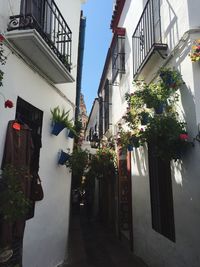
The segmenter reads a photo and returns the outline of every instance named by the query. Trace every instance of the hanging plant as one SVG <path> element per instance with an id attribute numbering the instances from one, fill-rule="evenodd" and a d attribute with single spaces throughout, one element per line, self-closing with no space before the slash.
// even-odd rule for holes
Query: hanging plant
<path id="1" fill-rule="evenodd" d="M 75 147 L 73 151 L 70 155 L 70 157 L 68 161 L 66 162 L 66 166 L 68 167 L 75 177 L 82 178 L 87 168 L 88 164 L 88 151 L 86 150 L 82 150 L 81 147 L 77 146 L 78 147 Z"/>
<path id="2" fill-rule="evenodd" d="M 52 134 L 57 136 L 64 128 L 68 128 L 70 130 L 74 131 L 73 127 L 72 120 L 69 119 L 69 112 L 71 111 L 65 111 L 65 109 L 63 109 L 61 110 L 59 106 L 58 106 L 53 109 L 51 109 L 52 119 Z"/>
<path id="3" fill-rule="evenodd" d="M 4 55 L 3 42 L 5 39 L 3 35 L 1 33 L 0 36 L 0 64 L 5 66 L 7 57 Z M 4 107 L 7 108 L 12 108 L 14 105 L 12 101 L 8 99 L 5 98 L 4 94 L 0 92 L 0 95 L 3 97 L 4 101 Z M 0 68 L 0 87 L 3 86 L 2 80 L 3 80 L 4 73 Z"/>
<path id="4" fill-rule="evenodd" d="M 182 77 L 179 71 L 175 70 L 176 69 L 166 68 L 161 68 L 159 72 L 159 75 L 163 83 L 163 86 L 166 87 L 167 90 L 172 90 L 172 92 L 170 92 L 170 94 L 174 92 L 173 91 L 178 89 L 183 83 Z"/>
<path id="5" fill-rule="evenodd" d="M 97 150 L 97 152 L 94 156 L 93 154 L 92 157 L 89 163 L 88 168 L 88 173 L 87 175 L 95 177 L 98 179 L 110 179 L 115 177 L 116 171 L 117 170 L 116 157 L 115 151 L 113 149 L 106 147 L 105 147 Z"/>
<path id="6" fill-rule="evenodd" d="M 192 46 L 191 49 L 191 53 L 189 55 L 191 59 L 192 62 L 196 62 L 200 61 L 200 39 L 198 39 L 194 41 Z"/>
<path id="7" fill-rule="evenodd" d="M 65 165 L 68 160 L 69 160 L 70 156 L 70 155 L 62 150 L 61 151 L 59 154 L 58 164 L 61 165 Z"/>
<path id="8" fill-rule="evenodd" d="M 189 147 L 190 147 L 192 143 L 188 141 L 188 136 L 186 133 L 186 123 L 178 121 L 175 114 L 168 114 L 161 116 L 156 116 L 150 120 L 150 122 L 147 126 L 145 130 L 142 134 L 143 141 L 151 144 L 154 146 L 156 155 L 157 156 L 163 159 L 178 159 L 183 152 Z"/>
<path id="9" fill-rule="evenodd" d="M 186 132 L 186 124 L 178 119 L 178 114 L 176 111 L 176 103 L 179 99 L 179 95 L 176 93 L 177 89 L 184 83 L 180 74 L 177 70 L 166 68 L 162 68 L 159 72 L 160 78 L 155 82 L 148 85 L 141 81 L 142 82 L 137 81 L 135 84 L 137 87 L 136 91 L 132 94 L 127 94 L 126 97 L 128 105 L 128 110 L 126 114 L 123 118 L 128 125 L 130 129 L 128 132 L 121 132 L 122 140 L 125 139 L 124 146 L 127 146 L 131 145 L 136 147 L 147 143 L 152 144 L 155 149 L 156 157 L 165 158 L 169 160 L 173 159 L 177 160 L 193 143 L 188 141 L 188 135 Z M 144 119 L 146 116 L 146 122 Z"/>

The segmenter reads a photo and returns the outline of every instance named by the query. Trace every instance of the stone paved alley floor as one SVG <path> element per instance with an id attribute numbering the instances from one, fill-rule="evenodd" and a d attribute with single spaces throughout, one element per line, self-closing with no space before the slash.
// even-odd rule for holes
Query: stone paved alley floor
<path id="1" fill-rule="evenodd" d="M 62 267 L 148 267 L 140 259 L 136 257 L 124 246 L 120 242 L 117 238 L 112 235 L 109 231 L 105 229 L 98 222 L 87 223 L 82 215 L 77 214 L 72 216 L 70 225 L 69 248 L 69 253 L 68 262 Z"/>

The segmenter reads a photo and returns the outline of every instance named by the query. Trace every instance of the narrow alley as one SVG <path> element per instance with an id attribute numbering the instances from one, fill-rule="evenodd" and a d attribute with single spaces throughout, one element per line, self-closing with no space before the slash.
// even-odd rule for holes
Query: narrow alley
<path id="1" fill-rule="evenodd" d="M 82 205 L 80 213 L 72 214 L 70 222 L 69 237 L 69 247 L 68 262 L 62 267 L 123 267 L 146 267 L 148 266 L 144 263 L 137 257 L 133 255 L 130 250 L 117 239 L 112 232 L 105 228 L 104 228 L 102 224 L 96 220 L 93 220 L 89 223 L 85 215 L 84 207 Z"/>

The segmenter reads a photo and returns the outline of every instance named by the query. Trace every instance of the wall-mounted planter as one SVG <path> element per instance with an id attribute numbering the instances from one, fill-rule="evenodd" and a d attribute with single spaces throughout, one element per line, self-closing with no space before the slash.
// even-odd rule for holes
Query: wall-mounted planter
<path id="1" fill-rule="evenodd" d="M 65 124 L 57 122 L 54 122 L 52 128 L 51 134 L 56 135 L 56 136 L 66 127 Z"/>
<path id="2" fill-rule="evenodd" d="M 67 161 L 68 159 L 69 161 L 70 156 L 67 152 L 66 154 L 62 149 L 59 156 L 58 163 L 60 165 L 64 165 Z"/>
<path id="3" fill-rule="evenodd" d="M 164 105 L 162 103 L 160 104 L 156 107 L 154 107 L 154 110 L 156 114 L 162 114 L 164 110 Z"/>
<path id="4" fill-rule="evenodd" d="M 147 124 L 149 121 L 149 114 L 145 112 L 141 113 L 141 125 L 147 125 Z"/>
<path id="5" fill-rule="evenodd" d="M 70 138 L 74 138 L 75 135 L 74 135 L 73 131 L 69 130 L 68 133 L 68 137 Z"/>
<path id="6" fill-rule="evenodd" d="M 133 151 L 133 146 L 129 144 L 127 147 L 127 149 L 129 152 Z"/>

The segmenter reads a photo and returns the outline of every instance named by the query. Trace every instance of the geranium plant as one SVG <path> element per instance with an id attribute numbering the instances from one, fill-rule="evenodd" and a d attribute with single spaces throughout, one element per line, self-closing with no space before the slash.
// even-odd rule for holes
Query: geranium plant
<path id="1" fill-rule="evenodd" d="M 116 154 L 114 150 L 110 148 L 106 147 L 98 149 L 96 154 L 92 156 L 88 166 L 88 173 L 87 175 L 95 177 L 98 179 L 104 178 L 103 179 L 111 178 L 115 177 L 117 167 L 116 160 Z"/>
<path id="2" fill-rule="evenodd" d="M 170 95 L 173 94 L 174 90 L 177 90 L 183 83 L 182 77 L 179 71 L 175 69 L 169 68 L 161 68 L 159 72 L 159 76 L 160 76 L 162 82 L 162 86 L 169 91 L 169 96 Z M 172 91 L 170 92 L 169 90 L 171 89 Z"/>
<path id="3" fill-rule="evenodd" d="M 184 122 L 180 122 L 177 118 L 176 114 L 168 114 L 160 116 L 156 116 L 150 120 L 150 122 L 147 126 L 145 130 L 142 134 L 142 138 L 143 142 L 146 142 L 154 146 L 156 155 L 157 156 L 163 159 L 167 159 L 171 160 L 173 159 L 177 160 L 181 155 L 192 143 L 188 141 L 188 135 L 186 132 L 186 125 Z"/>
<path id="4" fill-rule="evenodd" d="M 200 61 L 200 39 L 198 39 L 194 41 L 192 46 L 191 49 L 191 53 L 189 55 L 191 59 L 192 62 L 196 62 Z"/>

